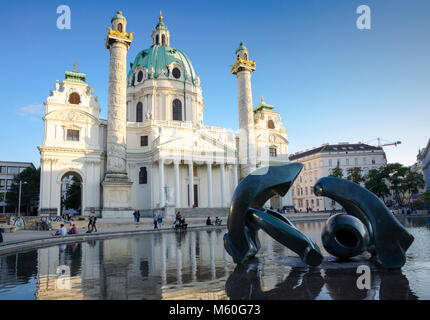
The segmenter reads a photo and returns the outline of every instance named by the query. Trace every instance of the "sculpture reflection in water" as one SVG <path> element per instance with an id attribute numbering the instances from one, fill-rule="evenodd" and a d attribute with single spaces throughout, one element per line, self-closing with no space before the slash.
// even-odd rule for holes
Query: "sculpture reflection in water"
<path id="1" fill-rule="evenodd" d="M 418 300 L 417 296 L 411 291 L 408 279 L 404 276 L 400 270 L 372 270 L 371 285 L 370 289 L 358 289 L 355 283 L 356 279 L 356 271 L 354 268 L 328 269 L 313 269 L 308 270 L 301 268 L 293 267 L 283 281 L 279 283 L 272 289 L 263 292 L 261 284 L 261 270 L 262 264 L 258 258 L 251 258 L 244 263 L 237 265 L 234 271 L 226 281 L 225 288 L 228 297 L 233 300 L 288 300 L 292 299 L 297 300 L 313 300 L 318 298 L 323 299 L 330 298 L 336 300 L 372 300 L 377 298 L 381 300 Z M 326 292 L 321 291 L 325 284 Z"/>
<path id="2" fill-rule="evenodd" d="M 378 258 L 383 268 L 393 269 L 402 267 L 406 260 L 405 253 L 414 239 L 394 216 L 381 200 L 372 193 L 359 185 L 350 181 L 338 178 L 327 177 L 319 179 L 314 188 L 316 196 L 326 196 L 336 201 L 343 206 L 347 213 L 333 216 L 328 219 L 322 233 L 323 245 L 330 254 L 342 258 L 349 258 L 368 251 Z M 224 245 L 226 250 L 232 257 L 235 263 L 240 264 L 255 256 L 261 247 L 258 237 L 258 230 L 262 229 L 273 238 L 299 255 L 303 262 L 311 266 L 317 266 L 322 262 L 323 257 L 317 245 L 307 236 L 295 228 L 290 221 L 275 211 L 261 208 L 274 195 L 284 196 L 288 191 L 303 167 L 302 163 L 292 163 L 282 166 L 272 166 L 260 168 L 244 178 L 234 191 L 227 224 L 229 232 L 224 235 Z"/>

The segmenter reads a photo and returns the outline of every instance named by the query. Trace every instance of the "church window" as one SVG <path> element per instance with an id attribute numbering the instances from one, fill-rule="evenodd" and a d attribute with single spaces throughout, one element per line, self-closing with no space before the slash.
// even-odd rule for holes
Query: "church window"
<path id="1" fill-rule="evenodd" d="M 143 120 L 143 106 L 141 102 L 139 102 L 136 107 L 136 122 L 142 122 Z"/>
<path id="2" fill-rule="evenodd" d="M 176 99 L 173 102 L 173 120 L 182 121 L 182 104 L 180 100 Z"/>
<path id="3" fill-rule="evenodd" d="M 78 93 L 74 92 L 72 92 L 69 96 L 69 103 L 72 104 L 79 104 L 80 102 L 80 97 Z"/>
<path id="4" fill-rule="evenodd" d="M 120 22 L 117 26 L 117 28 L 119 32 L 123 32 L 123 27 L 121 23 Z"/>
<path id="5" fill-rule="evenodd" d="M 157 46 L 158 44 L 159 46 L 159 35 L 156 35 L 156 42 L 155 40 Z"/>
<path id="6" fill-rule="evenodd" d="M 270 147 L 269 149 L 269 153 L 270 157 L 277 157 L 277 149 L 274 147 Z"/>
<path id="7" fill-rule="evenodd" d="M 248 57 L 246 53 L 244 53 L 244 60 L 248 60 Z"/>
<path id="8" fill-rule="evenodd" d="M 146 167 L 141 167 L 139 173 L 139 184 L 147 184 L 147 171 Z"/>
<path id="9" fill-rule="evenodd" d="M 268 125 L 267 125 L 269 129 L 275 129 L 274 123 L 273 120 L 269 120 L 268 123 Z"/>
<path id="10" fill-rule="evenodd" d="M 174 78 L 179 79 L 181 76 L 181 72 L 178 68 L 174 68 L 172 72 L 172 73 L 174 77 Z"/>
<path id="11" fill-rule="evenodd" d="M 143 79 L 143 72 L 141 71 L 139 71 L 137 77 L 137 81 L 140 83 Z"/>
<path id="12" fill-rule="evenodd" d="M 166 37 L 163 33 L 162 38 L 162 45 L 166 45 Z"/>
<path id="13" fill-rule="evenodd" d="M 70 141 L 79 141 L 79 130 L 75 130 L 69 129 L 67 131 L 67 140 Z"/>
<path id="14" fill-rule="evenodd" d="M 148 146 L 148 136 L 141 136 L 141 146 Z"/>

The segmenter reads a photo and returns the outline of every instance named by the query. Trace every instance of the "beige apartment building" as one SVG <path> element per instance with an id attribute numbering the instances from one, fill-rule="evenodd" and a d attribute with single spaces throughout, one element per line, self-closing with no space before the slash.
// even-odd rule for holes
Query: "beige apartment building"
<path id="1" fill-rule="evenodd" d="M 333 169 L 339 166 L 343 171 L 344 178 L 346 178 L 348 168 L 361 167 L 363 176 L 367 174 L 369 170 L 378 168 L 387 164 L 386 156 L 382 147 L 378 147 L 362 143 L 352 144 L 346 142 L 342 142 L 337 144 L 324 144 L 320 147 L 293 154 L 289 158 L 291 162 L 299 162 L 304 164 L 304 168 L 292 186 L 292 193 L 294 206 L 299 211 L 306 212 L 306 208 L 310 208 L 314 211 L 323 211 L 340 210 L 341 206 L 331 199 L 324 197 L 317 197 L 313 191 L 313 187 L 319 178 L 329 176 Z"/>

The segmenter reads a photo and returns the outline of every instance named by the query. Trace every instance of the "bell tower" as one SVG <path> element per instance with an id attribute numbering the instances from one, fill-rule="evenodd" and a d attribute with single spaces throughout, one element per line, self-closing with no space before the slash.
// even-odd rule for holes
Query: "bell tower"
<path id="1" fill-rule="evenodd" d="M 231 68 L 231 72 L 236 75 L 238 87 L 238 100 L 239 122 L 240 135 L 239 138 L 239 152 L 240 174 L 241 178 L 244 178 L 256 169 L 256 161 L 255 140 L 254 123 L 252 97 L 251 80 L 251 75 L 255 70 L 255 62 L 248 59 L 248 49 L 241 42 L 239 47 L 236 51 L 236 62 Z"/>
<path id="2" fill-rule="evenodd" d="M 108 27 L 108 34 L 106 38 L 106 47 L 110 52 L 108 103 L 107 147 L 107 161 L 105 177 L 102 183 L 103 189 L 103 204 L 102 217 L 113 217 L 128 216 L 132 213 L 131 202 L 131 187 L 132 183 L 129 179 L 127 174 L 126 159 L 126 82 L 127 71 L 126 56 L 132 40 L 132 33 L 126 33 L 127 22 L 121 11 L 118 11 L 116 15 L 111 19 L 112 28 Z"/>

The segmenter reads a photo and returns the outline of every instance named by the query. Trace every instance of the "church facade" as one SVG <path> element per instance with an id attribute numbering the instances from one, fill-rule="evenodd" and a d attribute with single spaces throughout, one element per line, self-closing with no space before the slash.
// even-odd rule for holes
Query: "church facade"
<path id="1" fill-rule="evenodd" d="M 45 103 L 44 130 L 44 140 L 40 147 L 41 163 L 40 214 L 59 215 L 62 209 L 61 192 L 62 181 L 69 173 L 79 178 L 82 187 L 81 214 L 86 215 L 93 213 L 103 217 L 130 217 L 133 210 L 138 209 L 149 216 L 154 209 L 164 208 L 165 215 L 173 215 L 175 209 L 192 207 L 215 208 L 228 208 L 235 188 L 241 179 L 259 167 L 269 165 L 281 165 L 289 162 L 287 132 L 282 123 L 280 115 L 273 111 L 274 107 L 262 101 L 254 108 L 252 102 L 251 77 L 256 63 L 248 58 L 249 51 L 242 42 L 236 51 L 235 62 L 230 71 L 237 77 L 238 93 L 239 131 L 233 132 L 221 127 L 207 125 L 203 123 L 204 105 L 200 79 L 188 57 L 181 51 L 171 46 L 171 35 L 160 14 L 159 21 L 151 35 L 152 46 L 138 53 L 127 72 L 127 53 L 133 39 L 133 34 L 126 31 L 127 21 L 120 11 L 112 18 L 106 41 L 106 48 L 110 51 L 108 106 L 108 119 L 100 119 L 100 106 L 92 88 L 86 83 L 86 75 L 76 69 L 65 72 L 65 79 L 56 83 Z M 273 208 L 292 204 L 291 193 L 271 200 Z"/>

